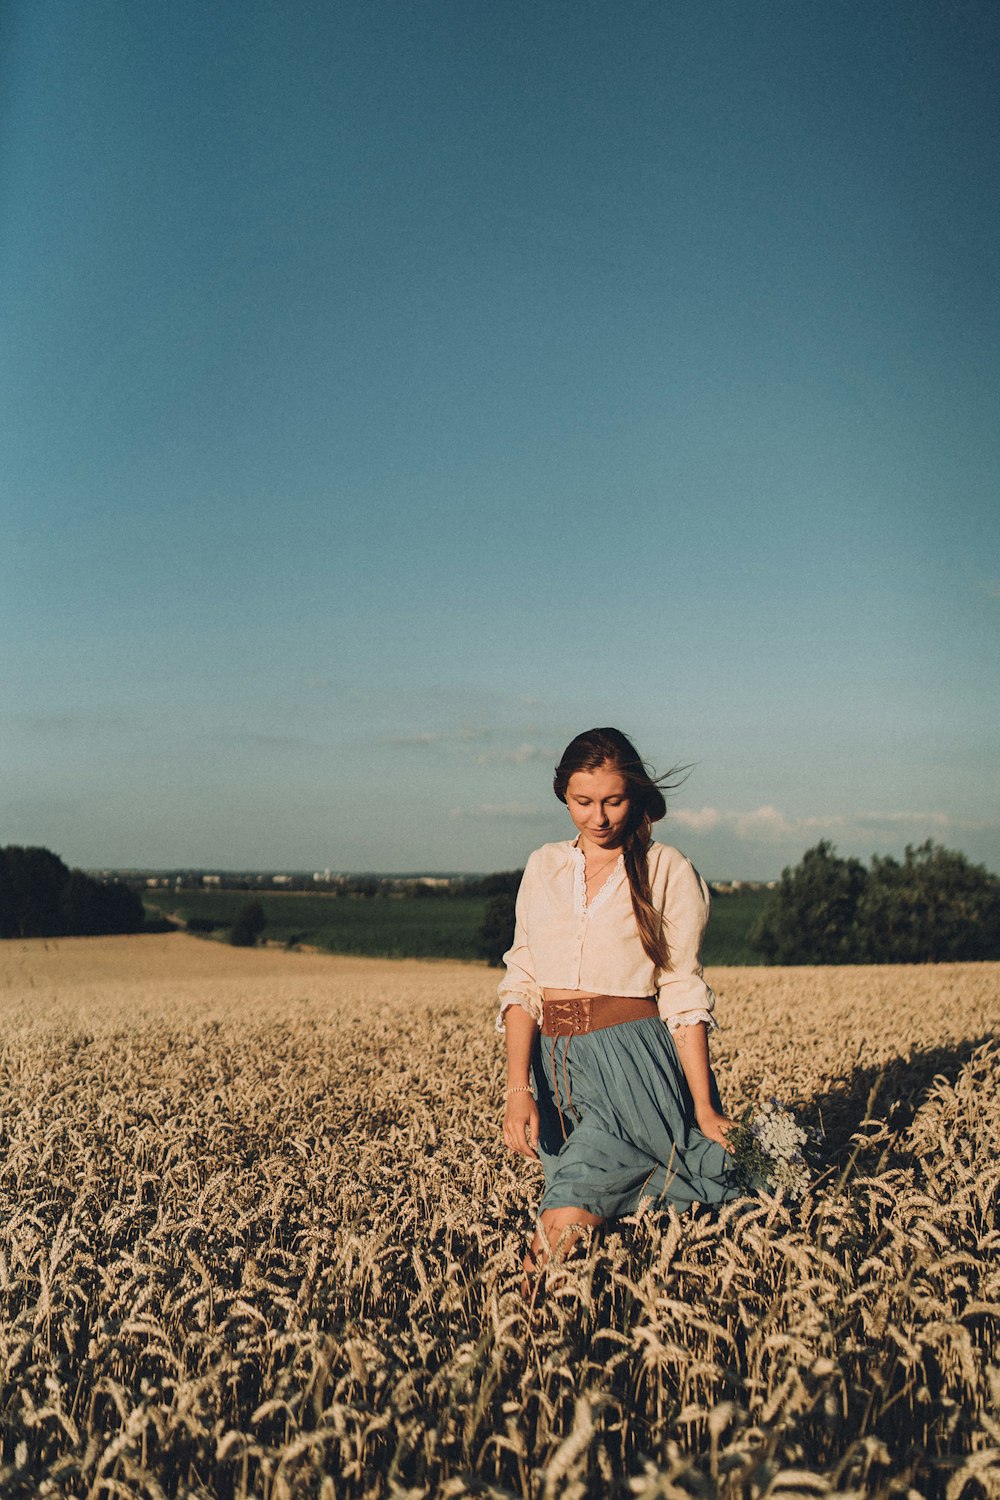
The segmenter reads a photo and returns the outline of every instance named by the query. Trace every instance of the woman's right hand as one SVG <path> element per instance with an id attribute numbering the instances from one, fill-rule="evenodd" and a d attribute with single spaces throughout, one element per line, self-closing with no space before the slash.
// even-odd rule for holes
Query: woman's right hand
<path id="1" fill-rule="evenodd" d="M 539 1112 L 535 1098 L 528 1092 L 517 1092 L 507 1096 L 503 1128 L 504 1141 L 510 1149 L 532 1160 L 538 1160 Z"/>
<path id="2" fill-rule="evenodd" d="M 727 1136 L 734 1123 L 730 1118 L 713 1109 L 706 1109 L 697 1115 L 697 1122 L 699 1130 L 707 1137 L 731 1152 L 732 1148 L 728 1146 Z"/>

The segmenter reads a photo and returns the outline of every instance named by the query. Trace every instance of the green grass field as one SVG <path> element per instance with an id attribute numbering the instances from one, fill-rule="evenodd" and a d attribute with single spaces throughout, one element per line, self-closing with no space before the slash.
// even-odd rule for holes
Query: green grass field
<path id="1" fill-rule="evenodd" d="M 149 906 L 158 913 L 229 925 L 242 907 L 251 900 L 259 900 L 268 921 L 263 937 L 272 942 L 305 944 L 341 953 L 378 957 L 443 957 L 470 960 L 477 958 L 475 936 L 485 914 L 486 898 L 458 897 L 447 899 L 398 899 L 379 897 L 334 896 L 322 893 L 278 894 L 229 890 L 215 891 L 180 890 Z"/>
<path id="2" fill-rule="evenodd" d="M 712 903 L 710 920 L 703 948 L 703 960 L 706 965 L 743 967 L 759 965 L 764 962 L 760 954 L 750 946 L 747 935 L 754 922 L 766 905 L 772 893 L 764 890 L 714 896 Z"/>
<path id="3" fill-rule="evenodd" d="M 476 934 L 485 913 L 486 898 L 463 896 L 438 899 L 367 898 L 306 892 L 298 894 L 234 891 L 185 890 L 145 900 L 150 915 L 219 923 L 216 936 L 225 937 L 224 929 L 249 900 L 259 899 L 268 921 L 264 936 L 270 942 L 306 944 L 339 953 L 379 957 L 426 957 L 468 959 L 477 958 Z M 767 899 L 766 891 L 715 897 L 703 954 L 706 965 L 746 966 L 762 961 L 748 945 L 746 933 Z"/>

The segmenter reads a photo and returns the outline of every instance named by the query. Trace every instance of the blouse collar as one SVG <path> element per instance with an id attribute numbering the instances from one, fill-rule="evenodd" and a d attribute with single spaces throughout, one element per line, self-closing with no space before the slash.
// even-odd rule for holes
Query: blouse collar
<path id="1" fill-rule="evenodd" d="M 578 915 L 586 914 L 591 915 L 607 901 L 624 874 L 624 854 L 620 851 L 617 859 L 610 869 L 606 878 L 588 904 L 586 894 L 586 874 L 585 857 L 579 846 L 579 836 L 568 844 L 569 853 L 573 860 L 574 872 L 574 908 Z"/>

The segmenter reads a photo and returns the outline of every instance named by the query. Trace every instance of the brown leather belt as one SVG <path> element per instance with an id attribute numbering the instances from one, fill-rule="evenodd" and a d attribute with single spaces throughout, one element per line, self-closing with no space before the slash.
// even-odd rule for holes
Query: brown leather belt
<path id="1" fill-rule="evenodd" d="M 542 1035 L 548 1037 L 569 1036 L 586 1033 L 629 1021 L 657 1017 L 658 1011 L 655 997 L 631 997 L 598 995 L 556 1000 L 543 1000 Z"/>

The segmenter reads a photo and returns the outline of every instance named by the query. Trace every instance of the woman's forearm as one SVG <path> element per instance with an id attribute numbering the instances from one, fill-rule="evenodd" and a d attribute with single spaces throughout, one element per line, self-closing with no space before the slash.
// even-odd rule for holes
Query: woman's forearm
<path id="1" fill-rule="evenodd" d="M 516 1004 L 508 1007 L 504 1015 L 508 1077 L 508 1087 L 523 1087 L 529 1083 L 531 1057 L 537 1026 L 535 1019 L 521 1006 Z"/>
<path id="2" fill-rule="evenodd" d="M 716 1113 L 711 1096 L 710 1073 L 707 1026 L 704 1021 L 678 1025 L 672 1032 L 673 1039 L 695 1107 L 696 1116 L 700 1119 L 706 1115 Z"/>

